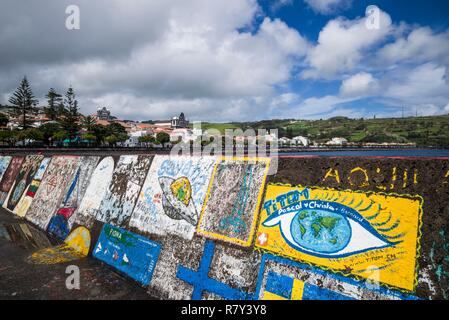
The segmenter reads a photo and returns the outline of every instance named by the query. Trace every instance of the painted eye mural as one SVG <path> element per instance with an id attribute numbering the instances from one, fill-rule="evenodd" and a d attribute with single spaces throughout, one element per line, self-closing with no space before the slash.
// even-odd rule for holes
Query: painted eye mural
<path id="1" fill-rule="evenodd" d="M 302 200 L 283 207 L 282 209 L 272 212 L 270 216 L 261 224 L 266 227 L 272 227 L 279 226 L 282 235 L 285 241 L 292 247 L 303 252 L 322 257 L 342 257 L 362 252 L 373 249 L 382 248 L 396 244 L 391 242 L 373 228 L 369 221 L 362 216 L 354 209 L 336 202 L 317 200 Z M 270 206 L 266 202 L 265 207 Z"/>
<path id="2" fill-rule="evenodd" d="M 348 275 L 366 278 L 372 277 L 374 271 L 380 282 L 411 291 L 416 284 L 416 258 L 419 253 L 419 241 L 422 212 L 422 198 L 418 196 L 331 189 L 316 187 L 295 187 L 271 184 L 267 186 L 265 200 L 263 204 L 255 246 L 259 248 L 294 260 L 306 262 Z M 401 269 L 401 277 L 397 276 L 397 269 Z"/>

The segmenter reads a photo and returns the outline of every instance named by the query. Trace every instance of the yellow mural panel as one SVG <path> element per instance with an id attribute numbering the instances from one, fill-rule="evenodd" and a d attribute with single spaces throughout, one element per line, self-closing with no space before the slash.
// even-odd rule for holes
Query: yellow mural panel
<path id="1" fill-rule="evenodd" d="M 348 190 L 344 191 L 314 187 L 309 188 L 274 185 L 268 185 L 261 215 L 256 243 L 256 247 L 296 260 L 312 264 L 348 275 L 363 278 L 368 278 L 390 286 L 412 291 L 416 282 L 417 258 L 419 250 L 419 231 L 422 212 L 422 197 L 416 196 L 353 191 Z"/>

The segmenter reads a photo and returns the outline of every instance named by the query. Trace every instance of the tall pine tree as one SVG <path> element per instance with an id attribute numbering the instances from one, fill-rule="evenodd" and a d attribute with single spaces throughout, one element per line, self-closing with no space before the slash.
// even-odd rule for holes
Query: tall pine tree
<path id="1" fill-rule="evenodd" d="M 37 108 L 38 100 L 34 96 L 30 85 L 25 75 L 25 77 L 22 80 L 19 87 L 15 91 L 8 101 L 13 107 L 13 113 L 18 119 L 21 127 L 24 129 L 31 127 L 32 120 L 31 117 L 37 112 Z"/>
<path id="2" fill-rule="evenodd" d="M 58 94 L 55 90 L 54 88 L 50 88 L 50 89 L 46 96 L 47 100 L 47 106 L 43 108 L 46 115 L 49 119 L 53 121 L 58 120 L 58 119 L 60 115 L 59 107 L 62 102 L 62 95 Z"/>
<path id="3" fill-rule="evenodd" d="M 69 87 L 64 99 L 64 110 L 61 125 L 64 131 L 66 131 L 71 142 L 77 137 L 80 127 L 79 123 L 80 115 L 75 93 L 72 87 Z"/>

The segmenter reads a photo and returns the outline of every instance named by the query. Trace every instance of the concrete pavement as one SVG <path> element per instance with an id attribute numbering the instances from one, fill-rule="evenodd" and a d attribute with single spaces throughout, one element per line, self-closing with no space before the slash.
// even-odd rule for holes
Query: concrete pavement
<path id="1" fill-rule="evenodd" d="M 43 232 L 34 227 L 29 223 L 8 213 L 5 209 L 0 208 L 0 299 L 99 299 L 103 300 L 116 299 L 151 299 L 144 288 L 120 275 L 99 261 L 91 257 L 60 264 L 46 265 L 33 264 L 26 259 L 37 250 L 56 245 L 58 241 L 50 238 Z M 66 268 L 70 265 L 76 265 L 80 271 L 80 289 L 67 289 L 65 280 L 71 275 L 66 273 Z"/>

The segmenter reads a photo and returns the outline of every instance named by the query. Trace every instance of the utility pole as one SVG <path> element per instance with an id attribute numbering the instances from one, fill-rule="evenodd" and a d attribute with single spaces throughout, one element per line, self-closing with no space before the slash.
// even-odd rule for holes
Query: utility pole
<path id="1" fill-rule="evenodd" d="M 402 106 L 402 118 L 404 118 L 404 106 Z"/>

